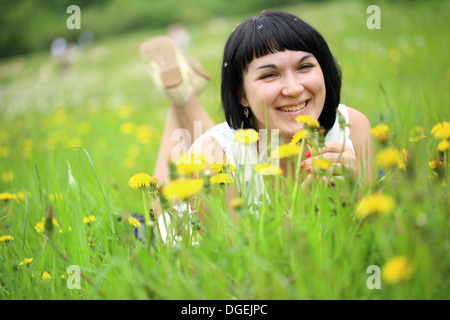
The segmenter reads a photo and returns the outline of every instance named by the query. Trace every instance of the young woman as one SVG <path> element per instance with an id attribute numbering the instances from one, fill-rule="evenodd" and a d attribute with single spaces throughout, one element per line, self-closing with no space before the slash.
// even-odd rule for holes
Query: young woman
<path id="1" fill-rule="evenodd" d="M 308 115 L 318 120 L 325 133 L 325 147 L 309 155 L 302 165 L 305 176 L 303 186 L 307 186 L 311 179 L 310 167 L 317 157 L 329 159 L 340 167 L 346 166 L 355 177 L 361 174 L 371 181 L 373 154 L 370 132 L 370 123 L 362 113 L 340 103 L 341 77 L 340 70 L 326 42 L 317 30 L 291 13 L 275 11 L 264 11 L 257 16 L 244 21 L 232 32 L 224 48 L 221 85 L 222 106 L 225 114 L 226 122 L 216 125 L 199 104 L 196 98 L 207 82 L 207 77 L 195 63 L 182 55 L 168 38 L 162 37 L 151 39 L 142 45 L 141 52 L 150 67 L 150 74 L 159 88 L 172 102 L 169 112 L 154 175 L 163 183 L 169 182 L 168 158 L 173 155 L 172 150 L 180 142 L 171 140 L 171 134 L 175 129 L 185 128 L 191 137 L 195 137 L 194 122 L 200 121 L 204 134 L 189 147 L 192 152 L 205 154 L 209 159 L 226 159 L 232 162 L 237 157 L 232 147 L 234 133 L 241 128 L 278 130 L 283 143 L 291 142 L 292 136 L 304 126 L 295 120 L 299 115 Z M 350 126 L 344 129 L 339 128 L 337 109 Z M 258 143 L 255 147 L 258 154 L 264 151 Z M 333 179 L 342 179 L 336 169 Z M 286 163 L 280 158 L 280 167 L 285 169 Z"/>

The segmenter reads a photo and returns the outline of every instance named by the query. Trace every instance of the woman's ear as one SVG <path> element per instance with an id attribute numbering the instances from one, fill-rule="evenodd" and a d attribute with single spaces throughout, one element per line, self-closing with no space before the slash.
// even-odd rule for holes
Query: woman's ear
<path id="1" fill-rule="evenodd" d="M 240 102 L 240 104 L 244 107 L 249 107 L 249 104 L 247 100 L 244 95 L 241 95 Z"/>

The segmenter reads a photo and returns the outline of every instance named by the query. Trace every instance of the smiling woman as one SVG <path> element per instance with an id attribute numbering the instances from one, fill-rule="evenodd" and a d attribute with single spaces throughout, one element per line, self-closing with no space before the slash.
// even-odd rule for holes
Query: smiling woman
<path id="1" fill-rule="evenodd" d="M 191 136 L 197 136 L 192 123 L 201 121 L 204 134 L 191 145 L 185 146 L 193 153 L 203 154 L 213 162 L 227 161 L 235 166 L 242 155 L 233 146 L 235 135 L 240 129 L 278 131 L 282 143 L 288 143 L 309 127 L 299 120 L 301 115 L 321 124 L 316 130 L 322 133 L 325 143 L 320 149 L 305 151 L 301 175 L 304 187 L 310 186 L 312 166 L 317 159 L 325 159 L 339 169 L 346 168 L 353 176 L 364 175 L 372 179 L 372 149 L 369 123 L 366 117 L 358 111 L 340 104 L 341 76 L 339 68 L 326 42 L 317 30 L 299 18 L 289 13 L 277 11 L 264 11 L 260 15 L 244 20 L 231 34 L 224 48 L 221 85 L 222 104 L 226 121 L 216 126 L 197 100 L 197 96 L 203 89 L 207 77 L 198 65 L 180 53 L 169 39 L 161 37 L 149 40 L 140 48 L 144 58 L 151 65 L 150 74 L 164 94 L 172 101 L 154 174 L 162 184 L 170 181 L 168 159 L 176 142 L 170 139 L 171 132 L 178 128 L 187 129 Z M 267 152 L 265 144 L 259 141 L 246 150 L 254 153 L 253 159 L 258 159 Z M 298 172 L 295 167 L 287 171 L 287 167 L 297 165 L 284 159 L 279 159 L 279 165 L 285 175 L 289 172 Z M 333 177 L 332 181 L 343 178 L 342 170 L 330 170 Z M 168 85 L 167 76 L 171 81 Z"/>

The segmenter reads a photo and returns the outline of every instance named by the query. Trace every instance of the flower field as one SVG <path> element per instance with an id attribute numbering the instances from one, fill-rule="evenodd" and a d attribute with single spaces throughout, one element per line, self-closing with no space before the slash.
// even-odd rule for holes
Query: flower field
<path id="1" fill-rule="evenodd" d="M 450 129 L 449 102 L 450 67 L 449 63 L 450 7 L 448 1 L 408 2 L 387 1 L 381 3 L 381 29 L 368 30 L 365 1 L 311 3 L 283 8 L 303 18 L 323 33 L 343 71 L 342 103 L 362 111 L 371 122 L 375 149 L 375 177 L 371 186 L 363 176 L 339 181 L 329 187 L 327 171 L 333 163 L 317 160 L 310 169 L 314 177 L 311 188 L 305 191 L 301 187 L 302 157 L 308 136 L 314 136 L 316 124 L 300 118 L 309 129 L 295 135 L 291 144 L 280 146 L 274 153 L 295 163 L 296 170 L 284 178 L 279 170 L 266 162 L 254 165 L 249 191 L 255 188 L 259 178 L 270 192 L 255 203 L 253 191 L 238 193 L 243 168 L 211 162 L 211 171 L 203 170 L 209 160 L 196 155 L 184 156 L 172 166 L 173 182 L 157 189 L 153 172 L 169 103 L 153 86 L 139 57 L 138 47 L 142 41 L 167 30 L 141 30 L 113 38 L 97 40 L 87 47 L 78 47 L 68 67 L 64 67 L 46 51 L 0 60 L 0 300 L 53 299 L 153 299 L 157 300 L 328 299 L 450 299 L 450 228 L 449 167 Z M 201 61 L 212 80 L 198 99 L 216 122 L 224 121 L 220 108 L 220 71 L 222 50 L 228 35 L 243 16 L 187 27 L 192 40 L 187 52 Z M 171 221 L 166 245 L 161 244 L 161 221 L 154 218 L 156 201 L 170 214 Z M 260 139 L 257 133 L 241 131 L 234 138 L 245 147 Z M 185 207 L 174 205 L 177 200 L 190 202 L 190 212 Z"/>

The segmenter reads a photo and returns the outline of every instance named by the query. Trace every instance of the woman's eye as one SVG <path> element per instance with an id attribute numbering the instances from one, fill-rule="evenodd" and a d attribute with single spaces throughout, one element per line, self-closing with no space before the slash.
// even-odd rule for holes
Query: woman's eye
<path id="1" fill-rule="evenodd" d="M 264 74 L 261 78 L 261 79 L 265 79 L 270 78 L 276 76 L 276 74 L 274 73 L 266 73 L 268 74 Z"/>
<path id="2" fill-rule="evenodd" d="M 305 64 L 300 66 L 297 68 L 300 70 L 306 70 L 313 67 L 314 66 L 309 64 Z"/>

